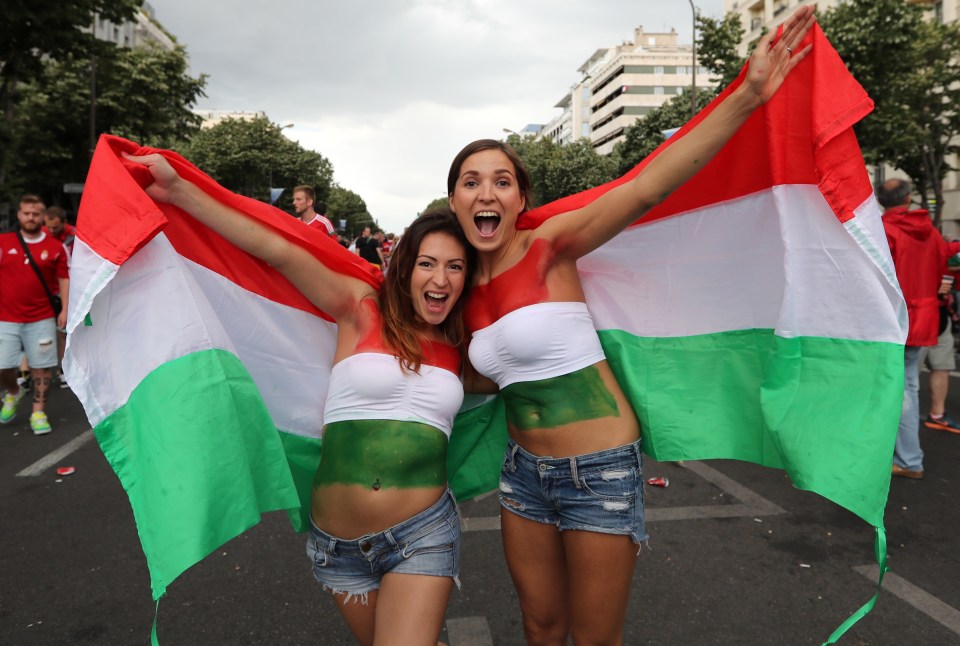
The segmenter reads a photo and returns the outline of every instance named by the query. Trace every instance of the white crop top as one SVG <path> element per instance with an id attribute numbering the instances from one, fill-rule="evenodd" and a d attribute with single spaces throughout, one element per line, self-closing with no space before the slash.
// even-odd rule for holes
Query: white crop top
<path id="1" fill-rule="evenodd" d="M 513 383 L 535 381 L 565 375 L 604 360 L 605 356 L 586 304 L 581 302 L 547 302 L 524 306 L 508 313 L 492 324 L 474 332 L 469 348 L 470 361 L 479 373 L 496 382 L 501 389 Z"/>
<path id="2" fill-rule="evenodd" d="M 361 352 L 346 358 L 334 365 L 330 374 L 329 387 L 324 409 L 324 424 L 335 422 L 357 420 L 392 420 L 422 423 L 437 428 L 449 438 L 454 419 L 463 401 L 463 386 L 458 376 L 449 370 L 423 363 L 419 372 L 403 371 L 397 358 L 389 354 L 370 352 Z"/>

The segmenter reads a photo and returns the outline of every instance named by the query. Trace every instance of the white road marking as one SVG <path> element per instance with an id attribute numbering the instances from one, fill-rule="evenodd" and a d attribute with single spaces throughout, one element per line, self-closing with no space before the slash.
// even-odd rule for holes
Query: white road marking
<path id="1" fill-rule="evenodd" d="M 887 572 L 884 576 L 882 587 L 899 598 L 939 623 L 956 634 L 960 635 L 960 612 L 956 609 L 892 572 Z M 852 568 L 857 572 L 870 579 L 875 583 L 878 577 L 879 567 L 875 564 Z"/>
<path id="2" fill-rule="evenodd" d="M 41 475 L 48 469 L 55 465 L 66 457 L 74 452 L 90 441 L 94 436 L 92 429 L 85 432 L 16 474 L 17 477 L 33 477 Z"/>
<path id="3" fill-rule="evenodd" d="M 448 619 L 446 622 L 447 634 L 450 646 L 493 646 L 492 636 L 486 617 L 466 617 L 464 618 Z"/>

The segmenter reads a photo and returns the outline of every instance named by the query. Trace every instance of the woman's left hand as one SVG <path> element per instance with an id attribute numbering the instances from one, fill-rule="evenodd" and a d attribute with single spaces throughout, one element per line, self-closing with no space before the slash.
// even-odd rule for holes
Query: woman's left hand
<path id="1" fill-rule="evenodd" d="M 789 73 L 800 61 L 804 59 L 812 48 L 812 43 L 799 50 L 797 48 L 815 22 L 812 6 L 802 4 L 784 24 L 782 34 L 775 44 L 771 45 L 775 32 L 768 33 L 761 39 L 749 60 L 748 72 L 744 84 L 762 103 L 766 103 L 780 87 Z"/>

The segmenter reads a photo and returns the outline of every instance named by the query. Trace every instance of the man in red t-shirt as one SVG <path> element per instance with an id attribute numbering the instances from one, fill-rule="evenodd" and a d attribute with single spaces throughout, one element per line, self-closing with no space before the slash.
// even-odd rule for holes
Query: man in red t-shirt
<path id="1" fill-rule="evenodd" d="M 315 208 L 315 191 L 311 186 L 301 185 L 295 187 L 293 191 L 293 206 L 296 214 L 302 222 L 332 237 L 337 236 L 334 227 L 330 219 L 324 215 L 318 213 Z M 321 210 L 325 210 L 325 205 L 319 205 Z"/>
<path id="2" fill-rule="evenodd" d="M 14 418 L 23 391 L 15 380 L 21 354 L 25 352 L 30 369 L 34 391 L 33 411 L 30 420 L 32 431 L 38 435 L 49 433 L 51 428 L 44 409 L 51 378 L 51 369 L 57 365 L 56 328 L 66 326 L 67 301 L 69 282 L 67 253 L 62 243 L 43 231 L 44 209 L 42 201 L 36 195 L 25 195 L 20 198 L 18 215 L 18 232 L 0 234 L 0 388 L 4 389 L 0 423 L 8 423 Z M 38 267 L 48 288 L 55 283 L 58 287 L 63 306 L 59 315 L 55 315 L 48 294 L 23 248 L 28 249 L 34 265 Z"/>
<path id="3" fill-rule="evenodd" d="M 67 248 L 68 252 L 72 253 L 76 232 L 76 227 L 67 222 L 66 212 L 61 207 L 55 206 L 50 206 L 45 211 L 45 231 L 49 232 L 52 236 L 59 241 Z"/>

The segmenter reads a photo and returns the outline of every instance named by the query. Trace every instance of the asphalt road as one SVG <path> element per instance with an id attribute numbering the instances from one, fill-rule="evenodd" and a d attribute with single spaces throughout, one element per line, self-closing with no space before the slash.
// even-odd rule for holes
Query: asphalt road
<path id="1" fill-rule="evenodd" d="M 876 587 L 872 528 L 851 514 L 816 495 L 794 489 L 782 472 L 730 460 L 661 465 L 649 460 L 644 476 L 668 476 L 669 488 L 646 488 L 649 540 L 638 560 L 625 639 L 627 645 L 821 644 L 837 626 L 872 596 Z M 95 443 L 76 398 L 68 391 L 55 391 L 48 410 L 55 432 L 42 438 L 31 435 L 24 413 L 0 431 L 0 505 L 0 644 L 148 644 L 155 614 L 146 567 L 126 496 Z M 271 513 L 252 529 L 224 546 L 174 582 L 160 604 L 158 633 L 161 645 L 226 644 L 352 644 L 330 600 L 312 580 L 304 552 L 304 537 L 291 531 L 284 513 Z M 928 478 L 922 481 L 893 479 L 886 516 L 890 571 L 875 610 L 839 640 L 842 645 L 960 644 L 960 487 L 960 435 L 921 429 Z M 465 521 L 460 592 L 455 590 L 447 611 L 444 638 L 453 646 L 523 645 L 520 615 L 501 552 L 497 501 L 491 497 L 462 505 Z M 960 382 L 953 378 L 949 410 L 960 412 Z M 59 466 L 74 466 L 74 475 L 57 477 Z"/>

